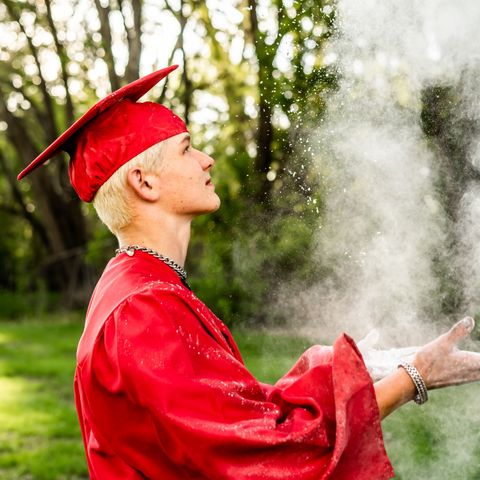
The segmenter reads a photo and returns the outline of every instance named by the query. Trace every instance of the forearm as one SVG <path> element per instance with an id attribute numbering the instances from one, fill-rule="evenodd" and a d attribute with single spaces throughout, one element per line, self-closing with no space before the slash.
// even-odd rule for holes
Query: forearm
<path id="1" fill-rule="evenodd" d="M 408 374 L 403 368 L 399 368 L 399 369 L 378 382 L 374 386 L 377 403 L 379 408 L 380 420 L 382 420 L 395 410 L 409 401 L 413 399 L 416 394 L 415 386 L 412 380 Z"/>

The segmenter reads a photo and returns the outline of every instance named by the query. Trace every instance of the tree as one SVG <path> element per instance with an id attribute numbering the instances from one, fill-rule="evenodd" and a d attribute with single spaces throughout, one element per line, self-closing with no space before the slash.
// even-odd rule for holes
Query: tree
<path id="1" fill-rule="evenodd" d="M 194 283 L 204 278 L 198 267 L 199 259 L 220 253 L 222 273 L 228 277 L 235 272 L 236 252 L 248 247 L 248 224 L 262 222 L 268 239 L 272 228 L 277 229 L 285 216 L 298 215 L 312 196 L 311 183 L 307 167 L 293 180 L 287 170 L 297 163 L 309 165 L 304 153 L 294 155 L 297 139 L 308 135 L 302 124 L 303 116 L 318 117 L 323 113 L 325 94 L 335 87 L 335 73 L 322 63 L 323 48 L 333 30 L 333 9 L 310 1 L 293 2 L 273 0 L 267 4 L 257 4 L 256 0 L 224 1 L 209 6 L 205 1 L 167 0 L 162 2 L 99 0 L 82 4 L 40 0 L 36 2 L 6 0 L 0 7 L 0 20 L 3 42 L 0 56 L 2 88 L 0 151 L 1 174 L 3 179 L 0 208 L 8 215 L 23 218 L 32 228 L 34 243 L 38 241 L 49 266 L 42 274 L 50 287 L 88 299 L 93 279 L 83 256 L 88 249 L 111 240 L 85 205 L 81 205 L 67 178 L 67 158 L 61 155 L 17 185 L 14 175 L 34 159 L 38 154 L 99 98 L 146 73 L 169 63 L 180 63 L 181 69 L 150 94 L 187 120 L 196 145 L 217 158 L 218 186 L 229 207 L 206 219 L 198 219 L 193 245 L 189 263 Z M 290 273 L 291 263 L 268 255 L 276 232 L 261 248 L 263 259 L 256 268 L 261 271 Z M 249 292 L 231 285 L 216 294 L 218 312 L 228 314 L 238 302 L 228 299 L 236 296 L 245 299 Z M 165 45 L 161 50 L 151 47 L 152 39 Z M 217 226 L 218 237 L 211 237 L 212 223 Z M 209 243 L 214 246 L 209 250 L 200 246 Z"/>
<path id="2" fill-rule="evenodd" d="M 461 225 L 462 215 L 465 215 L 462 203 L 465 195 L 472 183 L 479 185 L 480 173 L 473 164 L 470 157 L 472 143 L 477 136 L 480 128 L 479 120 L 466 114 L 465 102 L 468 100 L 462 96 L 462 80 L 456 85 L 444 86 L 434 85 L 422 90 L 422 110 L 421 114 L 422 128 L 438 162 L 439 179 L 437 187 L 438 194 L 443 204 L 448 232 L 448 241 L 443 252 L 437 252 L 434 259 L 438 275 L 441 280 L 442 289 L 441 296 L 443 313 L 450 315 L 457 315 L 459 310 L 466 310 L 469 289 L 462 278 L 464 273 L 459 262 L 464 244 L 463 238 L 466 234 Z M 477 301 L 472 307 L 477 308 Z"/>

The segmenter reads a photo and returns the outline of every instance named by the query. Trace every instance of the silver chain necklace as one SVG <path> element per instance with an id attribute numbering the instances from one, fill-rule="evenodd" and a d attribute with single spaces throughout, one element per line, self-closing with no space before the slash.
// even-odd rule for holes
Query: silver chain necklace
<path id="1" fill-rule="evenodd" d="M 134 255 L 135 251 L 141 251 L 150 255 L 160 260 L 174 270 L 181 279 L 186 280 L 187 274 L 182 267 L 172 260 L 148 248 L 137 245 L 127 245 L 115 250 L 116 257 L 125 252 L 131 257 Z"/>

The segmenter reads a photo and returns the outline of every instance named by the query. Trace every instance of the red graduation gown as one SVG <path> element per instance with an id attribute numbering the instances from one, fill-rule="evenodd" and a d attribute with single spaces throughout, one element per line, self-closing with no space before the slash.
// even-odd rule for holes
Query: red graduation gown
<path id="1" fill-rule="evenodd" d="M 274 386 L 259 383 L 246 369 L 234 341 L 226 327 L 179 280 L 176 274 L 162 262 L 142 252 L 136 252 L 133 258 L 123 254 L 110 262 L 96 288 L 88 310 L 85 330 L 78 347 L 75 381 L 75 397 L 91 478 L 97 480 L 125 479 L 178 480 L 186 479 L 273 480 L 296 479 L 377 480 L 391 478 L 394 474 L 384 449 L 378 411 L 372 381 L 352 340 L 343 334 L 332 347 L 314 346 L 304 354 L 289 373 Z"/>

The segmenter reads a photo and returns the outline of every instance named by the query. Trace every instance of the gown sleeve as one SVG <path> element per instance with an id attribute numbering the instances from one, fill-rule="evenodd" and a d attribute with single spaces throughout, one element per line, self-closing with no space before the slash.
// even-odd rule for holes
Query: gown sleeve
<path id="1" fill-rule="evenodd" d="M 299 360 L 289 373 L 274 386 L 259 384 L 241 362 L 209 333 L 190 304 L 173 292 L 158 295 L 154 290 L 132 296 L 113 312 L 96 341 L 92 354 L 82 368 L 84 388 L 88 390 L 89 406 L 97 434 L 117 456 L 141 473 L 141 479 L 182 478 L 240 480 L 311 480 L 315 479 L 380 480 L 391 478 L 394 474 L 384 449 L 378 411 L 372 381 L 352 340 L 343 334 L 332 347 L 312 347 Z"/>

